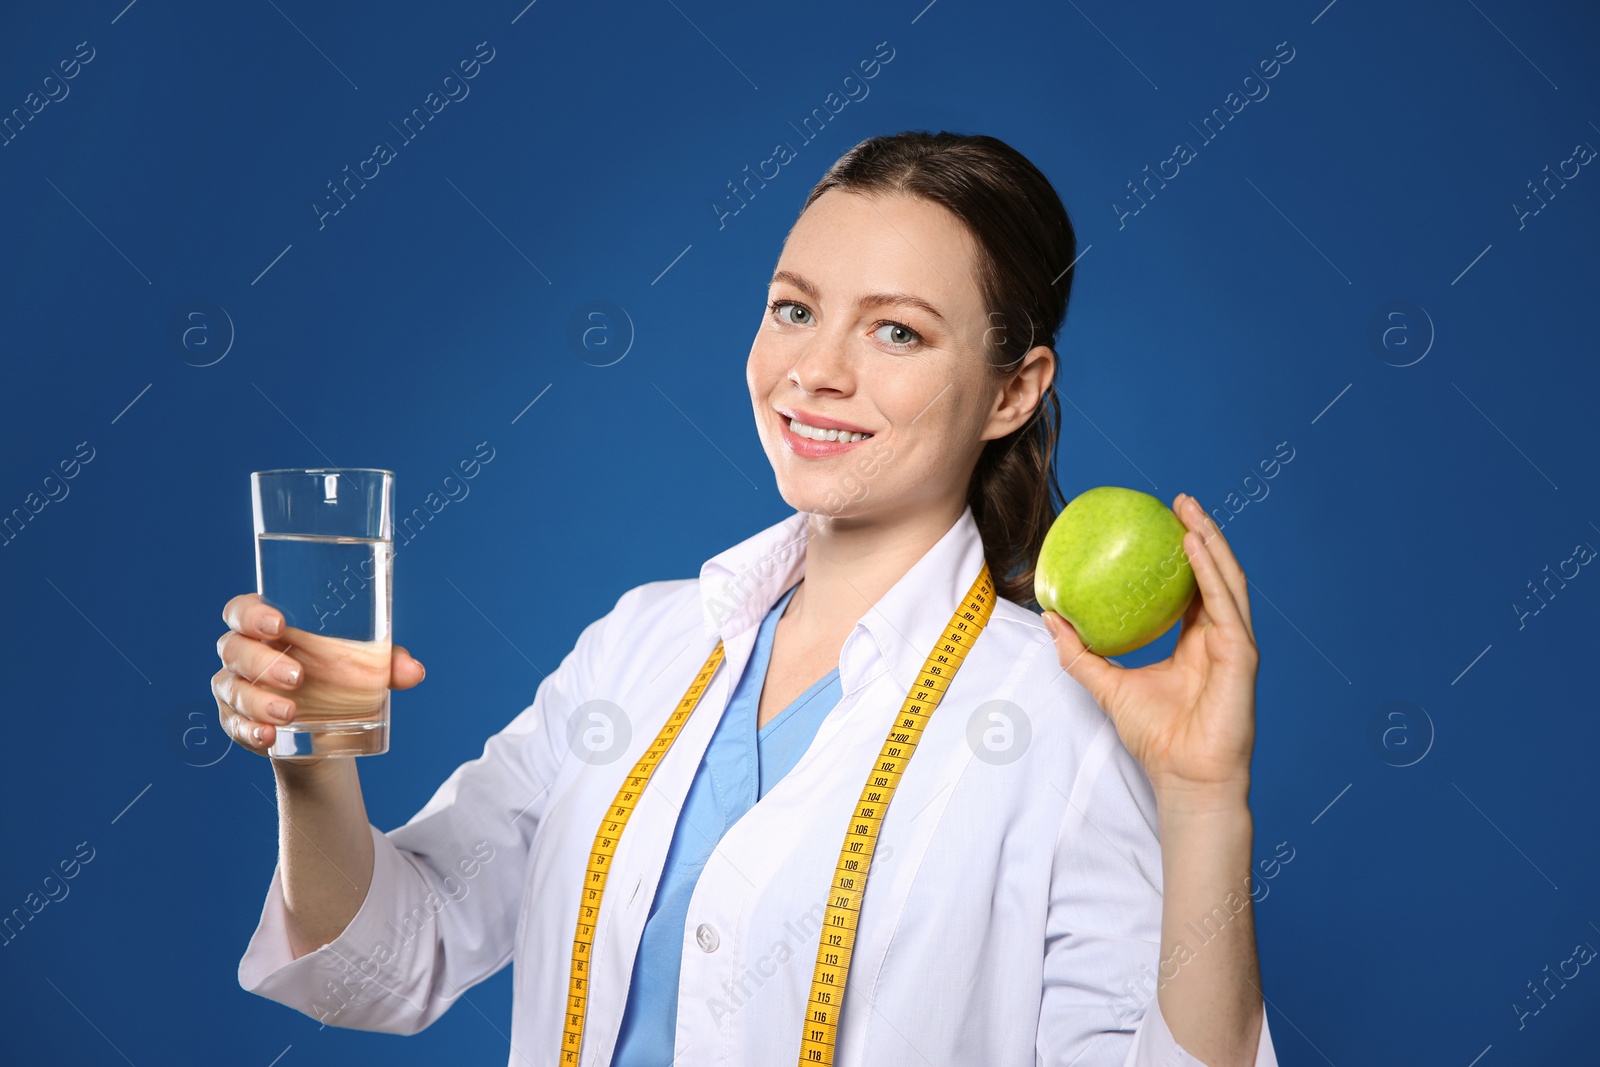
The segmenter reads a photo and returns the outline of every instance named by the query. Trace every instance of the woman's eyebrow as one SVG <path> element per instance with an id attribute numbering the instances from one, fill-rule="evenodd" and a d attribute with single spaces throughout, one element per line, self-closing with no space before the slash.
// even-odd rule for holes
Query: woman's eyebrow
<path id="1" fill-rule="evenodd" d="M 945 318 L 933 305 L 919 297 L 904 293 L 891 292 L 866 294 L 857 302 L 860 307 L 894 306 L 913 307 L 927 312 L 943 323 Z M 780 270 L 774 274 L 771 283 L 786 282 L 799 289 L 814 301 L 820 301 L 820 293 L 816 286 L 801 276 L 790 271 Z"/>

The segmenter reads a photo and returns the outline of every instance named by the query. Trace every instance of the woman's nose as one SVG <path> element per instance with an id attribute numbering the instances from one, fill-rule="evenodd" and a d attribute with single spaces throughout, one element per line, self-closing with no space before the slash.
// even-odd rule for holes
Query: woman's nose
<path id="1" fill-rule="evenodd" d="M 812 393 L 830 389 L 845 393 L 852 391 L 854 378 L 853 361 L 845 338 L 834 338 L 818 335 L 804 349 L 790 369 L 789 378 L 804 391 Z"/>

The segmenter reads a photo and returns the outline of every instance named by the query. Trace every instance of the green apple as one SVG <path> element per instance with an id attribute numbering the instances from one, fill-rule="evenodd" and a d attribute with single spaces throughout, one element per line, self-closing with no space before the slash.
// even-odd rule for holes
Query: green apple
<path id="1" fill-rule="evenodd" d="M 1143 647 L 1163 635 L 1183 615 L 1198 587 L 1182 543 L 1187 527 L 1164 502 L 1144 492 L 1113 486 L 1091 488 L 1073 499 L 1056 518 L 1043 541 L 1035 571 L 1035 595 L 1042 609 L 1056 612 L 1070 622 L 1090 651 L 1103 656 L 1114 656 Z"/>

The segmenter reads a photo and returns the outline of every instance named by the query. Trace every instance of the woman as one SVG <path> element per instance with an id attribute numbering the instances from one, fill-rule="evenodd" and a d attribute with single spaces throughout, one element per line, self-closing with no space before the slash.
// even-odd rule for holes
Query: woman
<path id="1" fill-rule="evenodd" d="M 785 242 L 746 369 L 756 427 L 792 516 L 705 561 L 697 577 L 639 585 L 588 628 L 524 711 L 451 776 L 409 824 L 384 834 L 366 820 L 354 761 L 277 762 L 281 851 L 261 919 L 239 968 L 243 987 L 339 1026 L 410 1034 L 430 1024 L 467 988 L 517 959 L 510 1063 L 665 1064 L 1276 1064 L 1261 999 L 1250 902 L 1252 821 L 1247 802 L 1256 662 L 1245 578 L 1219 531 L 1190 496 L 1174 501 L 1199 587 L 1170 660 L 1129 671 L 1086 651 L 1061 617 L 1030 610 L 1034 558 L 1054 514 L 1055 338 L 1065 311 L 1076 245 L 1071 223 L 1047 178 L 995 138 L 909 132 L 859 143 L 818 182 Z M 293 661 L 293 631 L 253 594 L 230 600 L 214 690 L 229 735 L 260 753 L 292 713 L 294 682 L 261 682 Z M 415 686 L 424 669 L 397 646 L 391 687 Z"/>

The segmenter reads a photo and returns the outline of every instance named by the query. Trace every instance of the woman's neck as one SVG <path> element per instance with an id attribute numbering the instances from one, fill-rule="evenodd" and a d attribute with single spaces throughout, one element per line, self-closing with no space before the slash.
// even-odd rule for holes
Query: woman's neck
<path id="1" fill-rule="evenodd" d="M 787 606 L 782 621 L 785 629 L 802 647 L 817 643 L 838 644 L 858 620 L 924 556 L 953 526 L 966 506 L 964 499 L 944 508 L 923 508 L 901 519 L 868 524 L 840 521 L 826 514 L 812 513 L 809 518 L 804 578 Z"/>

